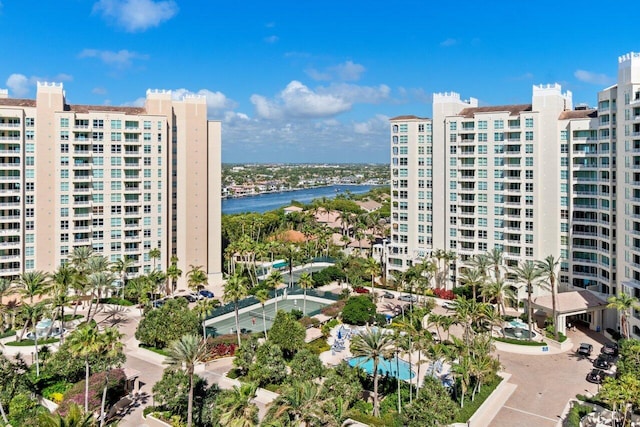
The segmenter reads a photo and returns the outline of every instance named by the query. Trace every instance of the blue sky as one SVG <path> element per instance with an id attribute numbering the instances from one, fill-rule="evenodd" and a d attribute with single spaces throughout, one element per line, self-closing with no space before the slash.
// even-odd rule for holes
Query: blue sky
<path id="1" fill-rule="evenodd" d="M 388 118 L 406 113 L 430 117 L 432 92 L 457 91 L 465 98 L 476 97 L 482 106 L 530 102 L 532 84 L 557 83 L 574 93 L 574 103 L 596 104 L 596 92 L 614 82 L 619 54 L 640 50 L 640 43 L 633 22 L 618 14 L 616 2 L 583 1 L 578 8 L 569 2 L 459 1 L 455 3 L 401 0 L 393 1 L 260 1 L 236 2 L 209 0 L 78 0 L 46 1 L 0 0 L 0 53 L 0 88 L 7 88 L 11 97 L 34 98 L 36 80 L 63 81 L 69 103 L 103 105 L 140 105 L 148 88 L 173 90 L 176 96 L 197 92 L 208 97 L 210 118 L 223 121 L 223 162 L 388 162 Z"/>

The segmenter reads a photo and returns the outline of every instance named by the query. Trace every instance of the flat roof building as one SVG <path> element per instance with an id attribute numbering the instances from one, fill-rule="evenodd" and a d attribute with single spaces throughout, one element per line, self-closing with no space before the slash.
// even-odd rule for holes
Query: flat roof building
<path id="1" fill-rule="evenodd" d="M 175 101 L 170 91 L 148 91 L 144 107 L 127 107 L 76 105 L 67 102 L 62 84 L 38 82 L 36 99 L 16 99 L 8 97 L 7 91 L 0 92 L 0 277 L 11 278 L 25 271 L 38 270 L 53 272 L 77 247 L 88 246 L 112 262 L 125 257 L 131 261 L 129 277 L 168 267 L 173 256 L 178 257 L 178 266 L 185 272 L 189 265 L 200 265 L 212 281 L 221 279 L 221 208 L 220 204 L 221 172 L 221 123 L 207 120 L 207 106 L 204 97 L 192 96 Z M 152 258 L 149 254 L 152 249 L 160 249 L 160 258 Z"/>

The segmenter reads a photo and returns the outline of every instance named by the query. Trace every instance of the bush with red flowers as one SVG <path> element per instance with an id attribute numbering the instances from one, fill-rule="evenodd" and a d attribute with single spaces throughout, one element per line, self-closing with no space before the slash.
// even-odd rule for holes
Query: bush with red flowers
<path id="1" fill-rule="evenodd" d="M 436 289 L 433 291 L 435 296 L 441 299 L 450 300 L 451 300 L 455 299 L 455 295 L 452 290 L 440 289 Z"/>
<path id="2" fill-rule="evenodd" d="M 103 389 L 104 388 L 107 372 L 100 372 L 89 376 L 89 411 L 94 412 L 100 410 Z M 124 395 L 125 375 L 123 369 L 113 369 L 108 372 L 107 407 Z M 84 408 L 85 385 L 85 381 L 83 380 L 76 384 L 65 393 L 62 401 L 56 412 L 62 415 L 66 415 L 72 402 Z"/>

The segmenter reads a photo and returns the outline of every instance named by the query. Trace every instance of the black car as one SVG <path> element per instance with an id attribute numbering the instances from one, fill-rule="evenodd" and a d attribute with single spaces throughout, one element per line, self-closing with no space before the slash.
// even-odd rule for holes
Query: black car
<path id="1" fill-rule="evenodd" d="M 177 299 L 182 298 L 187 300 L 190 303 L 196 302 L 197 300 L 195 297 L 189 294 L 181 294 L 183 295 L 178 295 L 173 298 Z"/>
<path id="2" fill-rule="evenodd" d="M 395 298 L 393 294 L 389 292 L 383 292 L 381 296 L 386 299 L 393 299 Z"/>
<path id="3" fill-rule="evenodd" d="M 584 356 L 590 356 L 593 350 L 593 346 L 591 344 L 585 343 L 581 343 L 579 349 L 578 347 L 577 353 Z"/>
<path id="4" fill-rule="evenodd" d="M 617 343 L 606 343 L 601 349 L 601 353 L 615 357 L 617 357 L 619 351 Z"/>
<path id="5" fill-rule="evenodd" d="M 599 369 L 593 369 L 588 375 L 587 373 L 586 379 L 588 382 L 596 384 L 601 384 L 608 375 L 603 371 Z"/>
<path id="6" fill-rule="evenodd" d="M 610 357 L 604 354 L 601 354 L 593 363 L 594 367 L 599 368 L 597 369 L 607 370 L 611 368 L 612 364 Z"/>
<path id="7" fill-rule="evenodd" d="M 208 290 L 204 290 L 204 289 L 199 291 L 199 295 L 200 295 L 206 298 L 214 298 L 214 293 Z"/>

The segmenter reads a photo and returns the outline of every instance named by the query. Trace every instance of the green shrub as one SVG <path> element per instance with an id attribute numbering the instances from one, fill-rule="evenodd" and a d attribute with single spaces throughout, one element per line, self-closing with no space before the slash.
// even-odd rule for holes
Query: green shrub
<path id="1" fill-rule="evenodd" d="M 108 298 L 103 298 L 98 301 L 102 304 L 108 304 L 124 306 L 132 306 L 135 304 L 134 303 L 126 299 L 121 298 L 117 297 L 112 297 Z"/>
<path id="2" fill-rule="evenodd" d="M 166 357 L 167 355 L 168 357 L 168 352 L 167 350 L 154 347 L 145 345 L 143 344 L 139 344 L 139 347 L 151 351 L 155 353 Z"/>
<path id="3" fill-rule="evenodd" d="M 16 335 L 16 331 L 11 329 L 8 329 L 1 333 L 0 334 L 0 339 L 8 337 L 15 336 Z"/>
<path id="4" fill-rule="evenodd" d="M 565 420 L 565 427 L 580 427 L 580 422 L 582 418 L 594 410 L 590 406 L 578 404 L 574 404 L 571 408 Z"/>
<path id="5" fill-rule="evenodd" d="M 145 417 L 150 414 L 151 414 L 158 409 L 154 406 L 145 406 L 143 410 L 143 416 Z"/>
<path id="6" fill-rule="evenodd" d="M 334 318 L 325 323 L 321 328 L 321 331 L 324 337 L 328 337 L 330 334 L 331 329 L 332 329 L 340 323 L 337 319 Z"/>
<path id="7" fill-rule="evenodd" d="M 320 322 L 317 318 L 313 317 L 306 316 L 299 319 L 300 323 L 307 329 L 311 327 L 316 327 L 318 326 Z"/>
<path id="8" fill-rule="evenodd" d="M 34 346 L 36 341 L 32 340 L 24 339 L 26 340 L 18 341 L 13 341 L 5 343 L 4 345 L 8 346 L 23 347 L 30 346 Z M 50 338 L 46 339 L 39 339 L 38 342 L 38 346 L 42 345 L 55 343 L 59 342 L 59 338 Z"/>
<path id="9" fill-rule="evenodd" d="M 326 351 L 330 350 L 330 347 L 326 340 L 326 338 L 322 337 L 323 338 L 318 338 L 306 344 L 309 349 L 314 353 L 319 355 L 320 354 Z"/>
<path id="10" fill-rule="evenodd" d="M 544 342 L 535 341 L 521 340 L 513 338 L 497 337 L 493 338 L 497 341 L 512 344 L 527 346 L 547 346 L 547 343 L 543 341 Z"/>
<path id="11" fill-rule="evenodd" d="M 342 311 L 342 318 L 345 323 L 356 325 L 364 325 L 375 320 L 376 314 L 376 305 L 371 300 L 369 296 L 363 295 L 361 296 L 355 296 L 348 299 Z"/>
<path id="12" fill-rule="evenodd" d="M 466 423 L 476 411 L 492 393 L 503 379 L 496 375 L 493 381 L 487 384 L 483 385 L 479 392 L 476 395 L 473 401 L 469 399 L 465 401 L 464 407 L 459 410 L 454 419 L 454 422 L 461 423 Z"/>
<path id="13" fill-rule="evenodd" d="M 335 318 L 336 317 L 341 313 L 346 303 L 346 301 L 345 300 L 341 300 L 334 303 L 324 307 L 321 309 L 321 313 L 329 317 Z M 350 293 L 350 290 L 346 290 L 347 293 Z"/>
<path id="14" fill-rule="evenodd" d="M 55 401 L 53 394 L 60 394 L 64 395 L 74 384 L 64 381 L 59 382 L 55 383 L 44 388 L 42 392 L 43 397 Z"/>

